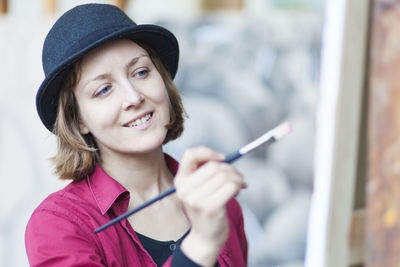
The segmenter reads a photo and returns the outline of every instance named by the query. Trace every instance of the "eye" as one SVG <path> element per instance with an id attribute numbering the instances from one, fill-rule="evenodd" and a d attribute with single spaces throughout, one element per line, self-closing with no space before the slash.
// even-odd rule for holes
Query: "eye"
<path id="1" fill-rule="evenodd" d="M 143 69 L 139 71 L 134 74 L 135 78 L 136 77 L 142 78 L 147 76 L 149 72 L 149 70 L 147 69 Z"/>
<path id="2" fill-rule="evenodd" d="M 96 92 L 94 96 L 97 97 L 102 96 L 108 94 L 111 89 L 111 86 L 107 86 L 103 88 Z"/>

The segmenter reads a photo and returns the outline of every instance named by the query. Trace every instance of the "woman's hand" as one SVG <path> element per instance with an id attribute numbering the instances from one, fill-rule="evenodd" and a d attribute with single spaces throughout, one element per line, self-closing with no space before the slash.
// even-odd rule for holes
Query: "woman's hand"
<path id="1" fill-rule="evenodd" d="M 186 151 L 182 157 L 179 169 L 174 181 L 178 198 L 182 201 L 183 205 L 191 223 L 191 230 L 189 234 L 182 243 L 181 248 L 186 255 L 195 262 L 204 266 L 213 266 L 222 247 L 229 235 L 229 227 L 226 212 L 226 203 L 239 192 L 241 188 L 246 187 L 243 177 L 233 166 L 223 163 L 224 155 L 205 147 L 197 147 Z"/>

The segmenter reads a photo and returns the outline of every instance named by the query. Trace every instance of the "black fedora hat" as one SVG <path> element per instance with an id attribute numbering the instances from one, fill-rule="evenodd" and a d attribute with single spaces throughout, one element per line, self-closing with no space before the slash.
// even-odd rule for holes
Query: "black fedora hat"
<path id="1" fill-rule="evenodd" d="M 179 55 L 179 50 L 178 43 L 174 35 L 169 31 L 159 26 L 155 25 L 144 24 L 138 25 L 133 21 L 121 10 L 116 6 L 105 4 L 86 4 L 75 7 L 68 11 L 59 18 L 50 30 L 46 37 L 43 48 L 42 56 L 42 60 L 45 77 L 36 95 L 36 105 L 39 116 L 46 128 L 52 131 L 56 119 L 59 93 L 64 80 L 74 62 L 84 54 L 98 46 L 108 41 L 118 39 L 125 38 L 142 42 L 154 49 L 173 79 L 177 71 Z"/>

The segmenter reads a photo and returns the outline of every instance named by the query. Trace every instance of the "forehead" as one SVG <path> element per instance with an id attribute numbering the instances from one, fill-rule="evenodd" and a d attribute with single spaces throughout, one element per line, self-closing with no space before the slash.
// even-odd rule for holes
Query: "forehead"
<path id="1" fill-rule="evenodd" d="M 101 45 L 98 47 L 90 51 L 82 57 L 81 63 L 83 68 L 92 65 L 96 65 L 104 61 L 114 60 L 119 59 L 124 59 L 129 60 L 134 57 L 142 55 L 148 56 L 148 52 L 143 48 L 133 41 L 128 39 L 121 39 L 117 40 L 113 40 Z"/>

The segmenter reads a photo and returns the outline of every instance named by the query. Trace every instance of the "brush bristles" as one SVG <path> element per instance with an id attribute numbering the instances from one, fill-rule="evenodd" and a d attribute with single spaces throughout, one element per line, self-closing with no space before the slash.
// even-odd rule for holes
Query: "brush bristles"
<path id="1" fill-rule="evenodd" d="M 240 149 L 239 152 L 242 155 L 254 149 L 263 144 L 269 143 L 277 141 L 287 134 L 291 132 L 291 128 L 290 123 L 286 122 L 282 124 L 271 130 L 262 136 L 245 146 Z"/>
<path id="2" fill-rule="evenodd" d="M 292 131 L 292 127 L 290 123 L 289 122 L 285 122 L 278 126 L 274 129 L 273 130 L 272 135 L 276 140 L 277 141 L 279 140 L 288 134 Z"/>

